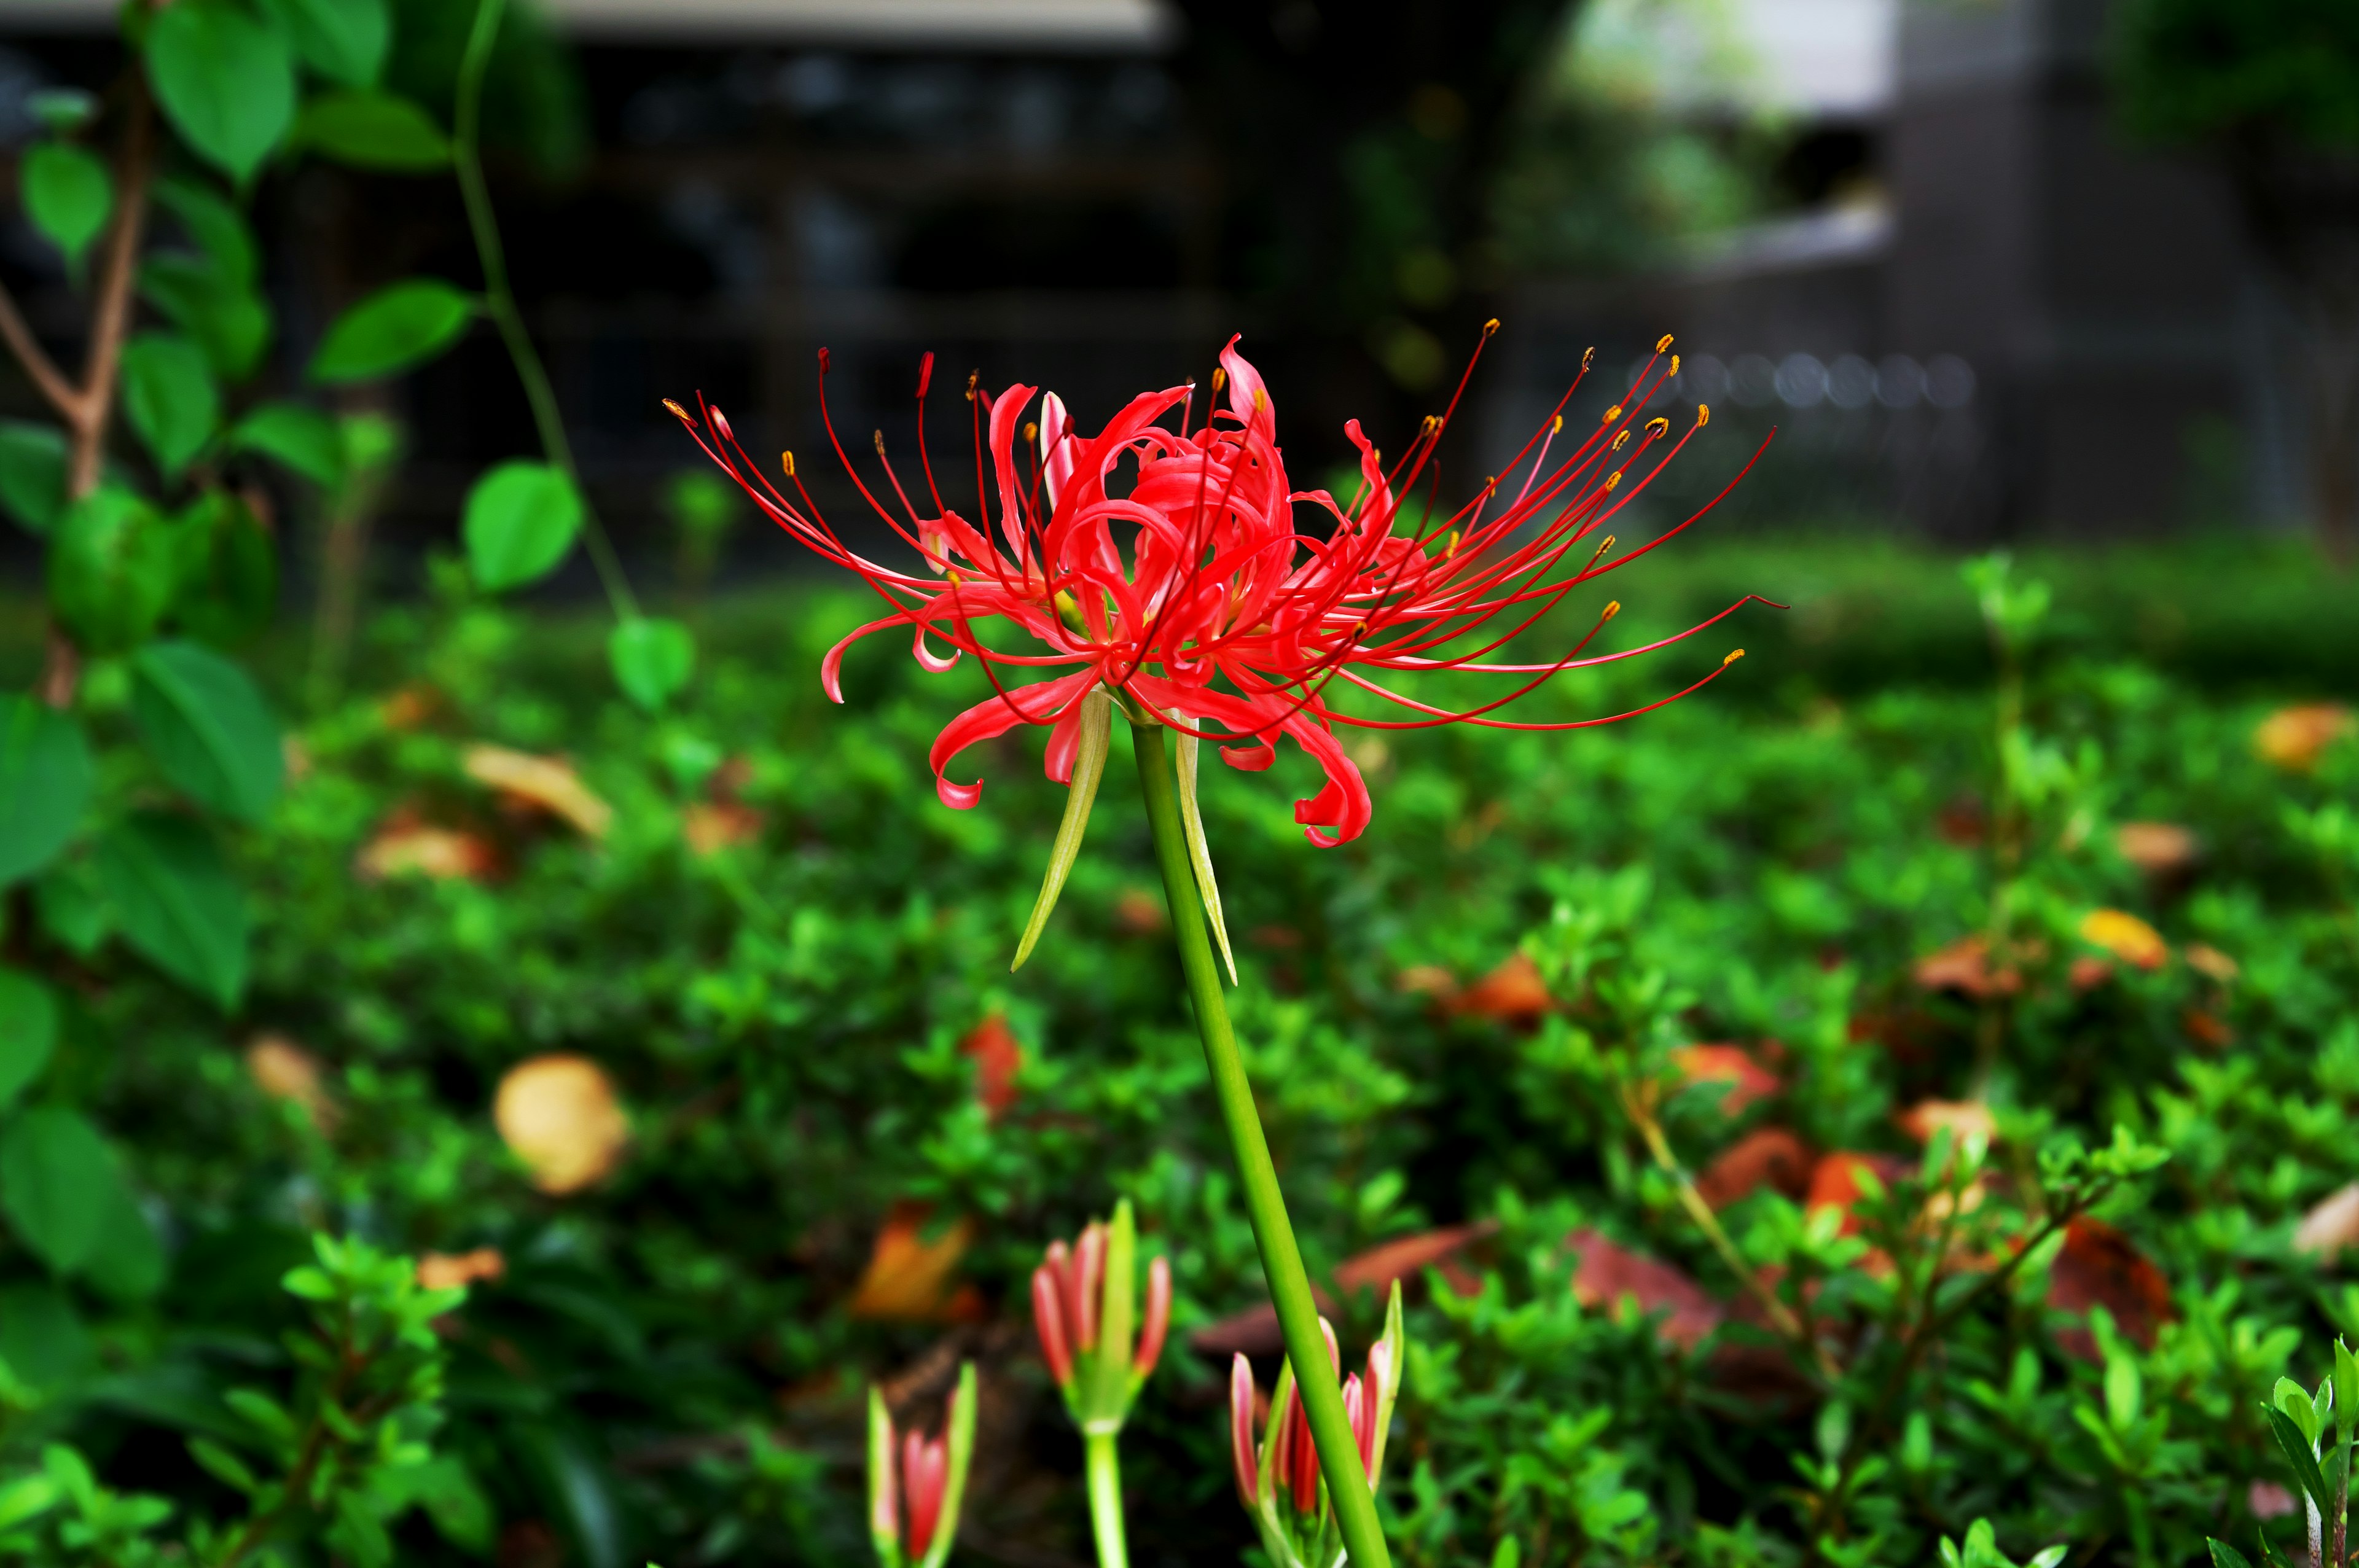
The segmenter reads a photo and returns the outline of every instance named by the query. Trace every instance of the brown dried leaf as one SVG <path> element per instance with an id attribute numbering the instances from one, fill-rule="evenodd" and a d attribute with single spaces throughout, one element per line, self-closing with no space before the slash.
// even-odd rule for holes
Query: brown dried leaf
<path id="1" fill-rule="evenodd" d="M 364 881 L 377 881 L 404 876 L 420 876 L 437 880 L 484 880 L 495 868 L 495 854 L 490 843 L 473 833 L 422 823 L 407 808 L 394 812 L 355 858 L 354 871 Z"/>
<path id="2" fill-rule="evenodd" d="M 1997 1134 L 1995 1119 L 1988 1106 L 1981 1101 L 1952 1101 L 1927 1098 L 1899 1113 L 1895 1119 L 1897 1125 L 1919 1143 L 1930 1144 L 1938 1131 L 1949 1129 L 1954 1142 L 1962 1143 L 1967 1137 L 1978 1135 L 1987 1142 L 1995 1141 Z"/>
<path id="3" fill-rule="evenodd" d="M 1516 1022 L 1535 1022 L 1556 1005 L 1536 964 L 1519 950 L 1458 995 L 1451 1010 L 1460 1014 Z"/>
<path id="4" fill-rule="evenodd" d="M 2150 877 L 2169 877 L 2190 869 L 2199 858 L 2200 849 L 2194 833 L 2187 827 L 2173 823 L 2139 821 L 2120 824 L 2115 830 L 2115 844 L 2123 858 Z"/>
<path id="5" fill-rule="evenodd" d="M 1800 1198 L 1807 1190 L 1814 1162 L 1809 1147 L 1794 1133 L 1782 1127 L 1764 1127 L 1753 1130 L 1722 1152 L 1697 1179 L 1699 1195 L 1714 1209 L 1729 1205 L 1767 1184 L 1792 1198 Z"/>
<path id="6" fill-rule="evenodd" d="M 482 1247 L 459 1255 L 428 1251 L 419 1257 L 416 1265 L 417 1283 L 425 1290 L 441 1290 L 499 1281 L 506 1271 L 504 1256 L 496 1248 Z"/>
<path id="7" fill-rule="evenodd" d="M 1783 1080 L 1758 1063 L 1745 1049 L 1734 1044 L 1710 1044 L 1678 1047 L 1670 1054 L 1685 1083 L 1724 1082 L 1729 1085 L 1719 1104 L 1723 1112 L 1733 1117 L 1758 1100 L 1781 1089 Z"/>
<path id="8" fill-rule="evenodd" d="M 500 791 L 505 797 L 559 816 L 592 839 L 602 839 L 611 826 L 614 809 L 583 784 L 569 762 L 560 758 L 536 755 L 488 744 L 471 746 L 462 758 L 462 766 L 469 777 Z"/>
<path id="9" fill-rule="evenodd" d="M 2336 1190 L 2310 1209 L 2299 1221 L 2292 1236 L 2292 1246 L 2296 1251 L 2317 1254 L 2330 1260 L 2343 1249 L 2359 1243 L 2359 1183 L 2353 1183 Z"/>
<path id="10" fill-rule="evenodd" d="M 939 1322 L 953 1317 L 958 1302 L 951 1275 L 973 1239 L 973 1220 L 963 1215 L 932 1236 L 924 1234 L 930 1210 L 927 1205 L 906 1201 L 894 1205 L 874 1243 L 870 1258 L 847 1308 L 852 1317 L 874 1321 Z"/>
<path id="11" fill-rule="evenodd" d="M 1475 1243 L 1497 1231 L 1495 1219 L 1435 1229 L 1390 1240 L 1347 1259 L 1334 1270 L 1334 1283 L 1343 1293 L 1367 1288 L 1382 1296 L 1396 1279 L 1403 1281 L 1405 1289 L 1419 1282 L 1427 1267 L 1436 1268 L 1457 1293 L 1464 1295 L 1479 1292 L 1480 1278 L 1464 1260 L 1466 1252 Z"/>
<path id="12" fill-rule="evenodd" d="M 2052 1310 L 2082 1315 L 2096 1305 L 2104 1305 L 2121 1332 L 2142 1348 L 2151 1348 L 2160 1326 L 2174 1318 L 2168 1283 L 2158 1270 L 2121 1231 L 2101 1221 L 2082 1216 L 2068 1223 L 2064 1244 L 2050 1271 L 2047 1304 Z M 2059 1334 L 2059 1344 L 2067 1351 L 2092 1362 L 2100 1358 L 2093 1337 L 2085 1328 L 2071 1328 Z"/>
<path id="13" fill-rule="evenodd" d="M 960 1042 L 959 1049 L 973 1060 L 976 1071 L 976 1098 L 994 1119 L 1013 1107 L 1019 1094 L 1015 1081 L 1026 1057 L 1022 1047 L 1003 1013 L 992 1013 Z"/>
<path id="14" fill-rule="evenodd" d="M 617 1165 L 629 1140 L 628 1123 L 607 1073 L 594 1062 L 578 1054 L 552 1054 L 530 1058 L 507 1070 L 497 1089 L 494 1109 L 495 1122 L 504 1141 L 527 1169 L 534 1185 L 543 1192 L 560 1195 L 583 1190 L 606 1176 Z"/>
<path id="15" fill-rule="evenodd" d="M 766 819 L 762 811 L 732 803 L 716 804 L 699 802 L 687 806 L 682 816 L 682 836 L 694 854 L 707 858 L 727 848 L 757 839 Z"/>
<path id="16" fill-rule="evenodd" d="M 299 1106 L 313 1127 L 321 1131 L 332 1130 L 340 1112 L 328 1090 L 319 1061 L 283 1033 L 267 1033 L 256 1035 L 249 1044 L 245 1058 L 249 1078 L 266 1096 Z"/>
<path id="17" fill-rule="evenodd" d="M 1662 1339 L 1682 1349 L 1690 1348 L 1723 1321 L 1725 1310 L 1704 1292 L 1700 1284 L 1673 1266 L 1616 1244 L 1593 1228 L 1583 1227 L 1568 1237 L 1567 1245 L 1581 1260 L 1572 1288 L 1576 1299 L 1584 1308 L 1613 1310 L 1625 1297 L 1634 1300 L 1642 1312 L 1668 1312 L 1658 1327 Z"/>

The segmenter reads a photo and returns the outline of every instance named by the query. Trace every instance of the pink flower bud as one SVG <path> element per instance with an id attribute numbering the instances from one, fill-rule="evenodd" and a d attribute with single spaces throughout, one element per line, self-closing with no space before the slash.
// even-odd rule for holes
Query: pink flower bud
<path id="1" fill-rule="evenodd" d="M 1294 1510 L 1299 1514 L 1308 1514 L 1316 1507 L 1320 1468 L 1319 1459 L 1298 1389 L 1290 1397 L 1286 1415 L 1287 1448 L 1287 1469 Z"/>
<path id="2" fill-rule="evenodd" d="M 1258 1470 L 1253 1431 L 1256 1392 L 1251 1367 L 1244 1353 L 1235 1354 L 1233 1360 L 1230 1394 L 1230 1409 L 1233 1465 L 1240 1500 L 1250 1510 L 1254 1507 Z"/>
<path id="3" fill-rule="evenodd" d="M 908 1554 L 915 1559 L 924 1556 L 940 1521 L 947 1477 L 947 1445 L 941 1438 L 928 1442 L 913 1432 L 904 1439 L 904 1485 L 908 1505 Z"/>
<path id="4" fill-rule="evenodd" d="M 1372 1471 L 1374 1464 L 1374 1403 L 1358 1375 L 1354 1374 L 1344 1381 L 1342 1391 L 1345 1411 L 1359 1451 L 1364 1472 Z"/>
<path id="5" fill-rule="evenodd" d="M 723 440 L 728 441 L 734 440 L 734 435 L 728 421 L 719 407 L 715 406 L 710 409 L 710 419 L 714 429 Z"/>
<path id="6" fill-rule="evenodd" d="M 1331 1363 L 1331 1374 L 1340 1378 L 1340 1349 L 1336 1335 L 1332 1325 L 1322 1315 L 1319 1320 L 1320 1327 L 1329 1353 Z"/>
<path id="7" fill-rule="evenodd" d="M 1060 1387 L 1069 1384 L 1072 1377 L 1072 1361 L 1060 1299 L 1060 1292 L 1051 1266 L 1045 1264 L 1035 1270 L 1031 1286 L 1033 1309 L 1043 1357 Z"/>
<path id="8" fill-rule="evenodd" d="M 1171 1271 L 1168 1258 L 1158 1255 L 1149 1262 L 1147 1296 L 1139 1339 L 1134 1360 L 1134 1368 L 1142 1377 L 1151 1374 L 1158 1360 L 1168 1333 L 1172 1292 Z"/>
<path id="9" fill-rule="evenodd" d="M 1094 1221 L 1082 1231 L 1077 1246 L 1074 1268 L 1076 1305 L 1073 1325 L 1076 1346 L 1082 1351 L 1093 1350 L 1098 1343 L 1107 1236 L 1103 1225 Z"/>
<path id="10" fill-rule="evenodd" d="M 1389 1342 L 1381 1339 L 1370 1346 L 1367 1364 L 1367 1383 L 1375 1400 L 1380 1400 L 1396 1390 L 1397 1371 L 1393 1366 Z"/>

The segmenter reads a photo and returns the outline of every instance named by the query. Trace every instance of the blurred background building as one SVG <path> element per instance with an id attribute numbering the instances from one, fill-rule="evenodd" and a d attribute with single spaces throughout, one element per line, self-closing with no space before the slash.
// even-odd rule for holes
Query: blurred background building
<path id="1" fill-rule="evenodd" d="M 942 382 L 1041 383 L 1083 411 L 1203 370 L 1230 330 L 1277 377 L 1288 448 L 1313 481 L 1338 459 L 1346 415 L 1398 435 L 1445 395 L 1486 316 L 1506 319 L 1479 380 L 1464 474 L 1489 470 L 1546 414 L 1592 345 L 1599 366 L 1580 405 L 1603 406 L 1659 332 L 1679 335 L 1678 400 L 1715 406 L 1714 439 L 1668 500 L 1715 490 L 1774 424 L 1778 441 L 1741 493 L 1745 519 L 1919 530 L 1958 540 L 2288 521 L 2305 507 L 2305 407 L 2285 364 L 2291 310 L 2266 283 L 2227 175 L 2198 156 L 2134 142 L 2114 106 L 2106 0 L 552 0 L 543 28 L 513 25 L 493 79 L 503 208 L 517 276 L 602 504 L 647 551 L 683 446 L 656 400 L 704 391 L 761 447 L 821 444 L 815 351 L 832 349 L 831 405 L 848 447 L 909 442 L 919 354 L 935 351 Z M 416 269 L 469 275 L 464 230 L 448 183 L 319 168 L 266 200 L 289 380 L 321 322 L 367 288 Z M 481 341 L 398 393 L 412 453 L 388 521 L 397 536 L 444 538 L 465 477 L 531 442 L 525 408 L 495 345 Z M 26 92 L 49 81 L 102 86 L 114 67 L 110 0 L 9 0 L 0 6 L 0 139 L 23 140 Z M 402 0 L 395 66 L 432 103 L 465 7 Z M 0 266 L 38 324 L 69 335 L 74 314 L 44 252 L 17 222 L 0 235 Z"/>

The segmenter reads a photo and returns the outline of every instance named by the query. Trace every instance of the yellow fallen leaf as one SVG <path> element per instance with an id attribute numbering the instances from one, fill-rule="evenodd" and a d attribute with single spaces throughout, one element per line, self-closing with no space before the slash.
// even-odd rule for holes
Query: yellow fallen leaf
<path id="1" fill-rule="evenodd" d="M 473 834 L 420 822 L 404 811 L 388 819 L 355 858 L 355 871 L 366 881 L 414 875 L 439 880 L 482 880 L 491 871 L 495 858 L 491 845 Z"/>
<path id="2" fill-rule="evenodd" d="M 628 1125 L 608 1075 L 596 1063 L 578 1054 L 552 1054 L 527 1059 L 508 1070 L 497 1088 L 494 1109 L 495 1125 L 507 1146 L 528 1169 L 535 1187 L 556 1195 L 588 1188 L 609 1173 L 617 1164 L 628 1141 Z"/>
<path id="3" fill-rule="evenodd" d="M 472 746 L 463 756 L 463 769 L 471 778 L 561 817 L 590 838 L 603 838 L 611 825 L 614 808 L 584 785 L 569 762 L 558 758 L 540 756 L 487 744 Z"/>
<path id="4" fill-rule="evenodd" d="M 443 1290 L 466 1286 L 478 1281 L 497 1281 L 506 1271 L 503 1253 L 492 1247 L 481 1247 L 458 1255 L 428 1251 L 419 1258 L 415 1270 L 418 1285 L 426 1290 Z"/>
<path id="5" fill-rule="evenodd" d="M 2328 746 L 2354 730 L 2354 713 L 2342 704 L 2321 703 L 2289 706 L 2269 714 L 2254 731 L 2253 743 L 2256 753 L 2272 764 L 2291 771 L 2307 771 L 2314 767 Z"/>
<path id="6" fill-rule="evenodd" d="M 2157 970 L 2169 959 L 2169 946 L 2160 935 L 2147 922 L 2124 911 L 2099 908 L 2087 914 L 2079 928 L 2082 938 L 2140 969 Z"/>
<path id="7" fill-rule="evenodd" d="M 963 1215 L 929 1238 L 923 1234 L 928 1211 L 925 1206 L 905 1202 L 894 1206 L 876 1238 L 869 1260 L 848 1307 L 850 1315 L 862 1319 L 911 1322 L 938 1321 L 949 1314 L 955 1297 L 950 1288 L 951 1273 L 973 1238 L 973 1223 Z"/>

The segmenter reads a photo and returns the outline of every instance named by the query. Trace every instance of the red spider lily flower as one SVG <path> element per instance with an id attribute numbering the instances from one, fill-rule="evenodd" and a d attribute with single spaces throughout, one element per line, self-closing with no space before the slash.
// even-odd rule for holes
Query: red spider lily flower
<path id="1" fill-rule="evenodd" d="M 1279 1568 L 1321 1568 L 1333 1560 L 1336 1539 L 1331 1502 L 1321 1492 L 1319 1457 L 1289 1364 L 1281 1372 L 1266 1431 L 1257 1442 L 1255 1430 L 1260 1400 L 1247 1358 L 1241 1353 L 1233 1358 L 1229 1401 L 1233 1476 L 1242 1503 L 1252 1515 L 1273 1563 Z M 1388 1305 L 1385 1335 L 1370 1349 L 1364 1374 L 1356 1373 L 1343 1381 L 1343 1402 L 1364 1471 L 1373 1490 L 1379 1481 L 1391 1414 L 1400 1390 L 1400 1371 L 1405 1347 L 1398 1282 L 1395 1282 Z M 1341 1368 L 1333 1331 L 1321 1318 L 1332 1368 Z"/>
<path id="2" fill-rule="evenodd" d="M 947 503 L 924 449 L 923 416 L 933 357 L 925 357 L 918 386 L 921 479 L 912 492 L 875 442 L 882 478 L 873 488 L 845 453 L 821 397 L 830 440 L 864 499 L 923 563 L 905 571 L 854 552 L 820 514 L 785 455 L 791 498 L 761 474 L 717 407 L 671 408 L 699 444 L 776 523 L 823 557 L 861 575 L 889 610 L 830 649 L 821 665 L 823 687 L 840 702 L 839 663 L 851 642 L 883 631 L 908 630 L 919 665 L 939 672 L 973 655 L 995 693 L 950 721 L 929 750 L 940 799 L 956 808 L 974 806 L 982 784 L 953 782 L 948 769 L 963 749 L 1027 723 L 1048 727 L 1047 773 L 1071 782 L 1088 696 L 1103 687 L 1120 695 L 1134 714 L 1222 746 L 1224 761 L 1250 772 L 1269 767 L 1281 734 L 1316 759 L 1327 782 L 1295 812 L 1313 843 L 1332 847 L 1359 835 L 1373 812 L 1366 784 L 1336 736 L 1337 726 L 1397 730 L 1454 723 L 1549 731 L 1610 723 L 1654 709 L 1713 680 L 1741 651 L 1679 691 L 1625 713 L 1556 722 L 1515 722 L 1495 711 L 1565 670 L 1608 665 L 1676 643 L 1731 615 L 1752 597 L 1678 634 L 1619 653 L 1589 653 L 1617 601 L 1562 656 L 1542 663 L 1500 662 L 1495 655 L 1585 583 L 1625 566 L 1692 524 L 1740 479 L 1653 541 L 1616 555 L 1610 525 L 1709 419 L 1704 407 L 1680 434 L 1646 410 L 1678 368 L 1666 337 L 1625 395 L 1586 437 L 1565 437 L 1562 407 L 1478 495 L 1445 515 L 1415 502 L 1468 381 L 1388 468 L 1354 420 L 1343 431 L 1360 453 L 1357 492 L 1348 499 L 1290 485 L 1277 442 L 1275 403 L 1233 338 L 1212 379 L 1213 406 L 1198 423 L 1193 384 L 1137 395 L 1093 437 L 1081 434 L 1054 394 L 1026 421 L 1038 389 L 1019 384 L 991 396 L 969 382 L 976 443 L 973 521 Z M 1450 708 L 1395 688 L 1400 676 L 1504 676 L 1506 692 Z M 993 646 L 979 625 L 1004 621 L 1030 639 L 1021 652 Z M 1371 717 L 1338 702 L 1353 694 L 1391 717 Z"/>
<path id="3" fill-rule="evenodd" d="M 1110 1222 L 1092 1222 L 1071 1247 L 1060 1240 L 1050 1243 L 1030 1282 L 1035 1322 L 1044 1357 L 1077 1424 L 1090 1432 L 1118 1431 L 1138 1390 L 1158 1364 L 1168 1336 L 1172 1292 L 1170 1266 L 1162 1255 L 1148 1260 L 1144 1315 L 1135 1316 L 1136 1224 L 1126 1199 Z"/>
<path id="4" fill-rule="evenodd" d="M 880 1390 L 871 1387 L 869 1405 L 868 1480 L 869 1530 L 881 1568 L 941 1568 L 952 1545 L 973 1446 L 978 1387 L 972 1364 L 962 1366 L 959 1381 L 949 1405 L 944 1433 L 929 1439 L 914 1430 L 897 1438 Z"/>

